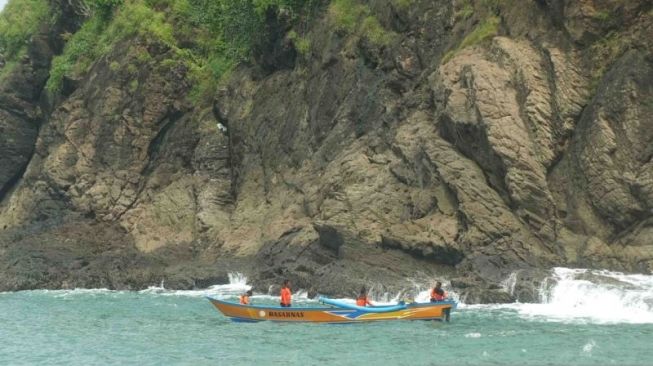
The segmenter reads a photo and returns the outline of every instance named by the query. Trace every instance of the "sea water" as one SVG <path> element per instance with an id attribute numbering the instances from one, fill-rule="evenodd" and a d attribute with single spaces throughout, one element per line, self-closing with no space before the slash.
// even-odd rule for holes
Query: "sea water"
<path id="1" fill-rule="evenodd" d="M 236 301 L 238 294 L 248 288 L 245 277 L 233 276 L 231 284 L 213 287 L 202 291 L 170 291 L 161 286 L 138 292 L 95 290 L 28 291 L 12 293 L 0 293 L 0 364 L 94 365 L 115 364 L 166 365 L 426 365 L 653 365 L 653 276 L 631 275 L 610 272 L 557 268 L 549 283 L 541 289 L 542 304 L 462 305 L 452 313 L 451 323 L 428 321 L 396 321 L 376 323 L 337 325 L 270 323 L 234 323 L 223 316 L 205 299 L 206 295 Z M 275 304 L 278 299 L 265 295 L 254 295 L 253 302 L 260 304 Z M 320 305 L 300 294 L 295 305 L 314 306 Z M 417 300 L 427 297 L 427 291 L 422 291 Z M 507 291 L 511 290 L 510 277 L 506 280 Z"/>

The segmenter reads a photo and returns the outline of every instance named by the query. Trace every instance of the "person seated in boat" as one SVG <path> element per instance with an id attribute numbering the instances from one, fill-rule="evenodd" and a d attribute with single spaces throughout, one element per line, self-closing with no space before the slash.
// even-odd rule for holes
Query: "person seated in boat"
<path id="1" fill-rule="evenodd" d="M 373 306 L 373 305 L 369 300 L 367 294 L 366 288 L 362 287 L 357 298 L 356 303 L 357 306 L 365 307 L 366 306 Z"/>
<path id="2" fill-rule="evenodd" d="M 436 302 L 445 300 L 447 296 L 446 292 L 441 288 L 443 284 L 439 281 L 437 281 L 434 287 L 431 291 L 430 302 Z"/>
<path id="3" fill-rule="evenodd" d="M 290 281 L 288 280 L 284 280 L 281 290 L 280 295 L 281 299 L 280 304 L 281 307 L 291 307 L 291 296 L 292 298 L 290 287 Z"/>
<path id="4" fill-rule="evenodd" d="M 240 304 L 245 305 L 249 305 L 250 303 L 250 299 L 249 299 L 252 295 L 253 293 L 251 289 L 250 289 L 240 296 Z"/>

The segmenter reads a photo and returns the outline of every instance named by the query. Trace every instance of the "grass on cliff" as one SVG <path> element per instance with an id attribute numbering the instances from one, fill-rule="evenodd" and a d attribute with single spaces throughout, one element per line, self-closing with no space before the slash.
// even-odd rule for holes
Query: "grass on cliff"
<path id="1" fill-rule="evenodd" d="M 197 81 L 191 96 L 194 101 L 206 100 L 211 97 L 221 79 L 228 75 L 233 68 L 240 63 L 253 61 L 255 50 L 269 41 L 267 26 L 268 17 L 282 15 L 294 28 L 286 34 L 287 39 L 293 43 L 298 53 L 305 56 L 309 53 L 311 45 L 309 39 L 300 35 L 296 26 L 310 16 L 321 4 L 321 0 L 244 0 L 240 1 L 226 0 L 186 0 L 189 4 L 189 16 L 195 31 L 207 37 L 199 40 L 200 52 L 196 52 L 202 62 L 195 67 L 194 77 Z"/>
<path id="2" fill-rule="evenodd" d="M 374 15 L 368 5 L 360 3 L 356 0 L 333 0 L 330 4 L 328 10 L 329 19 L 334 28 L 339 31 L 357 35 L 365 38 L 375 45 L 382 46 L 391 44 L 397 36 L 394 32 L 385 29 Z M 397 5 L 402 5 L 407 6 L 411 2 L 405 0 L 397 3 Z"/>
<path id="3" fill-rule="evenodd" d="M 0 71 L 0 79 L 12 71 L 17 66 L 18 60 L 27 52 L 27 44 L 30 38 L 37 32 L 40 25 L 49 15 L 49 8 L 47 0 L 10 0 L 0 14 L 0 53 L 3 56 L 5 64 Z"/>
<path id="4" fill-rule="evenodd" d="M 468 34 L 457 47 L 447 52 L 442 59 L 443 64 L 447 62 L 457 54 L 461 50 L 481 43 L 492 38 L 498 34 L 500 22 L 499 18 L 495 16 L 492 16 L 485 19 L 475 27 L 473 31 Z"/>
<path id="5" fill-rule="evenodd" d="M 193 94 L 194 99 L 210 97 L 218 81 L 239 63 L 251 60 L 255 48 L 266 40 L 266 21 L 272 9 L 295 20 L 308 9 L 319 4 L 318 0 L 93 0 L 86 0 L 92 3 L 93 14 L 85 23 L 80 30 L 70 37 L 62 54 L 54 59 L 47 89 L 52 92 L 59 90 L 65 75 L 76 76 L 84 74 L 94 62 L 124 40 L 136 37 L 163 43 L 174 51 L 174 60 L 164 60 L 160 63 L 184 63 L 190 71 L 195 87 Z M 294 43 L 300 53 L 309 52 L 310 42 L 296 33 Z"/>
<path id="6" fill-rule="evenodd" d="M 163 14 L 155 11 L 142 2 L 131 1 L 124 4 L 118 1 L 114 1 L 112 6 L 121 7 L 111 19 L 106 18 L 108 10 L 104 7 L 98 8 L 103 10 L 96 13 L 73 35 L 68 39 L 63 53 L 53 59 L 50 73 L 50 77 L 46 86 L 49 91 L 56 91 L 60 89 L 64 75 L 77 75 L 87 72 L 90 66 L 100 57 L 108 53 L 116 43 L 128 38 L 136 36 L 150 37 L 171 46 L 175 44 L 172 25 L 166 22 Z"/>
<path id="7" fill-rule="evenodd" d="M 33 34 L 37 32 L 39 25 L 48 17 L 49 11 L 47 0 L 10 0 L 0 14 L 0 46 L 3 56 L 8 60 L 14 59 L 26 45 L 27 42 Z"/>
<path id="8" fill-rule="evenodd" d="M 291 40 L 295 46 L 297 52 L 303 56 L 305 56 L 309 53 L 311 45 L 310 44 L 310 40 L 306 37 L 301 36 L 294 30 L 289 32 L 287 36 L 289 40 Z"/>
<path id="9" fill-rule="evenodd" d="M 414 2 L 414 0 L 394 0 L 392 1 L 395 6 L 400 9 L 408 9 Z"/>
<path id="10" fill-rule="evenodd" d="M 454 2 L 455 11 L 454 14 L 454 18 L 456 22 L 470 18 L 474 14 L 474 9 L 473 5 L 470 0 L 464 0 L 459 2 Z"/>
<path id="11" fill-rule="evenodd" d="M 610 32 L 598 40 L 589 47 L 589 53 L 592 66 L 590 70 L 590 89 L 593 94 L 596 91 L 600 82 L 612 64 L 632 46 L 632 40 L 617 32 Z"/>

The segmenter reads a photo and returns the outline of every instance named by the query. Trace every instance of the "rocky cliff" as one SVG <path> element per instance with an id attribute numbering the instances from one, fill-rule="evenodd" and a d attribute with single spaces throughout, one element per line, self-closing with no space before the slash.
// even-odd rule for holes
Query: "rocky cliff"
<path id="1" fill-rule="evenodd" d="M 265 6 L 265 39 L 254 45 L 251 58 L 236 64 L 214 84 L 207 98 L 192 97 L 198 80 L 180 56 L 188 40 L 174 33 L 175 45 L 145 31 L 114 38 L 104 52 L 86 60 L 86 67 L 64 75 L 59 88 L 43 88 L 54 76 L 53 56 L 71 51 L 65 41 L 84 31 L 97 10 L 78 0 L 50 0 L 51 17 L 30 38 L 18 67 L 3 71 L 0 97 L 0 290 L 72 287 L 140 288 L 165 281 L 166 287 L 189 288 L 224 282 L 229 271 L 243 271 L 260 291 L 288 277 L 300 288 L 327 294 L 350 295 L 362 283 L 392 292 L 441 278 L 470 302 L 532 300 L 546 270 L 554 266 L 576 266 L 649 273 L 653 268 L 653 5 L 650 1 L 588 0 L 471 1 L 457 0 L 311 1 L 311 11 L 290 16 L 280 1 Z M 143 1 L 163 22 L 194 27 L 173 15 L 174 1 Z M 500 285 L 512 273 L 517 272 L 517 286 L 509 292 Z M 131 0 L 110 10 L 116 19 L 122 7 L 142 3 Z"/>

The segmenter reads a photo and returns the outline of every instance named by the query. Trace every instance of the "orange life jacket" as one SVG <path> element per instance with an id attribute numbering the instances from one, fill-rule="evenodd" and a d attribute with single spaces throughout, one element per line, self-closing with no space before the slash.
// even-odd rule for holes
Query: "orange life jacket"
<path id="1" fill-rule="evenodd" d="M 436 293 L 435 289 L 432 289 L 431 292 L 431 299 L 437 301 L 443 301 L 446 297 L 446 292 L 443 291 L 443 294 L 441 295 L 437 293 Z"/>
<path id="2" fill-rule="evenodd" d="M 240 298 L 240 304 L 247 305 L 249 304 L 249 296 L 245 295 L 241 295 Z"/>
<path id="3" fill-rule="evenodd" d="M 371 306 L 373 304 L 371 304 L 366 296 L 359 296 L 356 301 L 356 305 L 359 306 L 363 307 L 369 305 Z"/>
<path id="4" fill-rule="evenodd" d="M 286 305 L 290 305 L 291 303 L 291 293 L 290 289 L 286 287 L 281 289 L 281 295 L 280 293 L 281 299 L 280 303 Z"/>

